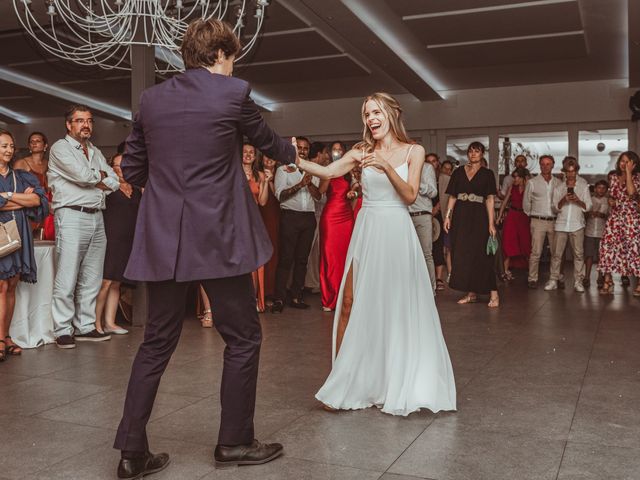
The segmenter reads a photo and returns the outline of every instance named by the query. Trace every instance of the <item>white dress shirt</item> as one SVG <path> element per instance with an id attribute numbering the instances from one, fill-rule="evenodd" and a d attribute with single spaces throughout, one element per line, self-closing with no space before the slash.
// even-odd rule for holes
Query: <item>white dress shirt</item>
<path id="1" fill-rule="evenodd" d="M 553 206 L 557 214 L 555 226 L 555 231 L 564 232 L 575 232 L 585 227 L 585 213 L 591 209 L 592 205 L 591 197 L 588 183 L 582 177 L 577 177 L 574 192 L 578 199 L 585 203 L 586 208 L 584 209 L 574 202 L 566 202 L 559 210 L 558 204 L 567 193 L 567 187 L 565 182 L 561 182 L 554 188 L 553 197 Z"/>
<path id="2" fill-rule="evenodd" d="M 436 181 L 435 171 L 432 165 L 428 163 L 425 163 L 422 170 L 419 191 L 415 202 L 408 207 L 410 212 L 416 212 L 423 211 L 432 212 L 433 207 L 432 198 L 435 198 L 438 194 L 438 187 Z"/>
<path id="3" fill-rule="evenodd" d="M 552 176 L 551 180 L 547 182 L 542 175 L 538 175 L 527 181 L 524 194 L 523 205 L 523 209 L 526 215 L 538 217 L 552 218 L 556 216 L 555 212 L 552 208 L 552 202 L 553 192 L 556 186 L 560 184 L 560 180 Z"/>
<path id="4" fill-rule="evenodd" d="M 87 142 L 88 158 L 84 153 L 81 144 L 68 135 L 63 139 L 56 141 L 51 148 L 48 166 L 48 182 L 53 194 L 53 200 L 52 204 L 54 209 L 66 206 L 79 206 L 93 208 L 104 209 L 106 194 L 112 192 L 106 192 L 95 186 L 101 182 L 113 191 L 118 190 L 120 186 L 119 179 L 98 148 Z M 101 170 L 108 174 L 105 178 L 101 179 Z"/>
<path id="5" fill-rule="evenodd" d="M 585 236 L 597 238 L 601 238 L 603 234 L 606 222 L 606 218 L 588 216 L 586 222 Z M 609 207 L 607 195 L 606 195 L 602 197 L 593 196 L 591 197 L 592 205 L 591 211 L 607 215 L 609 214 Z"/>
<path id="6" fill-rule="evenodd" d="M 308 188 L 304 187 L 299 190 L 293 195 L 285 201 L 280 201 L 280 209 L 302 212 L 315 212 L 315 202 Z M 277 169 L 274 181 L 275 192 L 275 196 L 280 200 L 280 196 L 283 191 L 297 184 L 299 184 L 305 174 L 296 168 L 292 173 L 287 171 L 288 165 L 283 165 Z M 319 186 L 319 178 L 313 177 L 311 181 L 315 186 Z"/>

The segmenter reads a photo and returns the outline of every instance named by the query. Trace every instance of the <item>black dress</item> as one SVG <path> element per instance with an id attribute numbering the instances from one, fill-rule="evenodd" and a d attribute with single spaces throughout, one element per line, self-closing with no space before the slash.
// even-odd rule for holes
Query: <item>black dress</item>
<path id="1" fill-rule="evenodd" d="M 106 208 L 103 213 L 107 245 L 104 266 L 103 279 L 121 282 L 128 282 L 123 275 L 128 262 L 132 247 L 138 210 L 142 193 L 138 187 L 133 187 L 132 197 L 128 198 L 120 189 L 108 195 L 106 199 Z"/>
<path id="2" fill-rule="evenodd" d="M 481 167 L 470 182 L 463 166 L 453 171 L 446 193 L 455 197 L 462 193 L 473 194 L 483 197 L 485 201 L 481 203 L 458 199 L 455 204 L 451 221 L 450 237 L 451 243 L 452 269 L 449 286 L 457 290 L 482 294 L 488 294 L 497 287 L 493 256 L 487 255 L 486 248 L 489 235 L 488 215 L 486 208 L 486 197 L 497 193 L 493 172 L 487 168 Z"/>

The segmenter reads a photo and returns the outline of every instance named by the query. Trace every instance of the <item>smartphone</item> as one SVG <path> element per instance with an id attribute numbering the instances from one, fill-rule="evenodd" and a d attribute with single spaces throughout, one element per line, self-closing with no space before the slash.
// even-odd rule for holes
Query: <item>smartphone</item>
<path id="1" fill-rule="evenodd" d="M 574 187 L 567 187 L 567 193 L 573 195 L 574 193 Z"/>

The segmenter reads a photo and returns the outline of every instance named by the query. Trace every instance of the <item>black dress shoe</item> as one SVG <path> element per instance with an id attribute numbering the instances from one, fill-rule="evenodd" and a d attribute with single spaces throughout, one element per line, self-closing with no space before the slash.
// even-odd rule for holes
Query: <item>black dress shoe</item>
<path id="1" fill-rule="evenodd" d="M 254 439 L 253 443 L 247 445 L 229 446 L 217 445 L 214 453 L 215 465 L 216 468 L 226 468 L 235 466 L 250 465 L 260 465 L 271 461 L 280 456 L 284 453 L 283 447 L 280 443 L 266 444 Z"/>
<path id="2" fill-rule="evenodd" d="M 272 305 L 271 308 L 271 313 L 273 314 L 277 314 L 282 313 L 283 309 L 284 309 L 284 305 L 282 300 L 275 300 Z"/>
<path id="3" fill-rule="evenodd" d="M 539 284 L 535 281 L 529 281 L 528 284 L 528 288 L 531 289 L 537 289 L 538 285 Z"/>
<path id="4" fill-rule="evenodd" d="M 310 308 L 310 306 L 302 301 L 303 300 L 293 300 L 288 304 L 293 308 L 302 309 L 306 309 Z"/>
<path id="5" fill-rule="evenodd" d="M 170 461 L 169 455 L 165 453 L 153 454 L 149 452 L 145 457 L 135 458 L 130 459 L 126 458 L 122 458 L 118 466 L 117 474 L 119 479 L 141 479 L 145 476 L 158 472 L 166 468 Z"/>

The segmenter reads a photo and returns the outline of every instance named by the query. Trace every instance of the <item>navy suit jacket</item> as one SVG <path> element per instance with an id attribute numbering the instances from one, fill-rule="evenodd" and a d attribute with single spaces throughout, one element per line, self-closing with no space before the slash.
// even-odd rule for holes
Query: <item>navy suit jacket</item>
<path id="1" fill-rule="evenodd" d="M 123 176 L 130 183 L 145 188 L 138 214 L 134 241 L 125 276 L 131 280 L 148 281 L 174 280 L 179 282 L 235 276 L 252 272 L 271 258 L 272 248 L 269 238 L 242 168 L 241 153 L 244 134 L 254 146 L 269 156 L 285 163 L 295 162 L 295 150 L 291 143 L 281 138 L 266 124 L 254 102 L 249 98 L 250 90 L 248 83 L 240 79 L 211 73 L 203 68 L 189 70 L 143 92 L 138 113 L 127 141 L 122 163 Z"/>

